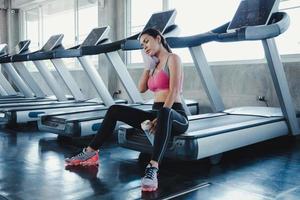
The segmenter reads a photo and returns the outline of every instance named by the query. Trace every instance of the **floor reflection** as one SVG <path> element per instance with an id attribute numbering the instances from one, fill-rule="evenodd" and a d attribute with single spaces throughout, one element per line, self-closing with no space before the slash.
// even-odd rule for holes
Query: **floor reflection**
<path id="1" fill-rule="evenodd" d="M 300 195 L 299 183 L 300 179 L 300 156 L 299 152 L 300 140 L 279 139 L 265 143 L 250 146 L 224 154 L 221 164 L 211 165 L 208 159 L 190 162 L 179 161 L 168 159 L 164 159 L 160 168 L 159 179 L 159 189 L 155 192 L 141 192 L 140 183 L 146 165 L 150 159 L 149 155 L 143 154 L 122 148 L 114 143 L 108 143 L 100 151 L 100 165 L 96 167 L 91 166 L 79 167 L 65 167 L 64 159 L 82 150 L 82 146 L 76 146 L 64 143 L 53 134 L 30 131 L 22 132 L 0 132 L 0 195 L 10 199 L 58 199 L 62 200 L 67 199 L 161 199 L 173 197 L 177 195 L 179 199 L 257 199 L 297 199 Z M 196 188 L 204 184 L 208 186 Z"/>

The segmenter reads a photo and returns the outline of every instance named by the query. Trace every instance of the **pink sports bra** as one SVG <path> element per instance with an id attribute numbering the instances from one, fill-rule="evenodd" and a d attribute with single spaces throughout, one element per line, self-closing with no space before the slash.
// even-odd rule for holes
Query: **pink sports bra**
<path id="1" fill-rule="evenodd" d="M 152 74 L 149 78 L 147 83 L 149 90 L 153 91 L 154 92 L 161 90 L 165 90 L 169 89 L 169 78 L 170 80 L 169 73 L 169 69 L 167 66 L 168 61 L 169 57 L 168 57 L 165 65 L 164 68 L 159 71 L 154 75 L 153 74 L 156 68 L 153 70 Z M 182 79 L 180 84 L 181 86 L 181 92 L 182 90 Z"/>
<path id="2" fill-rule="evenodd" d="M 160 70 L 160 71 L 156 73 L 156 74 L 149 77 L 148 82 L 148 88 L 152 91 L 154 92 L 160 90 L 169 89 L 169 76 L 164 70 Z"/>

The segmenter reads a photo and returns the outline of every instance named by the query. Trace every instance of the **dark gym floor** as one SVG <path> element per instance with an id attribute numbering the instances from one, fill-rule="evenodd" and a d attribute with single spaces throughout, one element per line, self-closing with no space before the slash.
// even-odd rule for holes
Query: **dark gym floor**
<path id="1" fill-rule="evenodd" d="M 70 156 L 81 149 L 56 140 L 56 135 L 49 133 L 42 133 L 34 130 L 20 131 L 1 130 L 0 135 L 0 200 L 34 200 L 39 199 L 43 200 L 52 199 L 62 200 L 89 199 L 167 199 L 242 200 L 283 199 L 292 200 L 300 200 L 300 140 L 291 140 L 287 138 L 281 138 L 225 153 L 221 163 L 212 166 L 207 158 L 194 162 L 182 162 L 171 160 L 165 160 L 160 168 L 159 187 L 158 191 L 150 193 L 142 193 L 140 187 L 140 180 L 143 174 L 145 163 L 145 157 L 138 159 L 140 153 L 124 149 L 111 142 L 104 146 L 100 153 L 100 167 L 75 167 L 66 169 L 64 165 L 64 158 Z"/>

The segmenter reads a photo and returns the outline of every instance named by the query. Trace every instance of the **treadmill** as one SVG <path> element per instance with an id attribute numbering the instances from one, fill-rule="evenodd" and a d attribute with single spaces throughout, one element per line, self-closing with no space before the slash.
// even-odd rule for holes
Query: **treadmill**
<path id="1" fill-rule="evenodd" d="M 206 33 L 187 37 L 179 37 L 167 38 L 169 45 L 173 48 L 189 48 L 191 54 L 196 68 L 210 101 L 212 108 L 216 113 L 211 113 L 189 117 L 189 121 L 190 125 L 186 133 L 173 137 L 169 143 L 165 156 L 181 160 L 197 160 L 206 157 L 210 157 L 214 163 L 219 161 L 214 159 L 221 158 L 222 153 L 228 151 L 252 144 L 278 137 L 288 135 L 299 135 L 299 125 L 300 115 L 296 112 L 292 101 L 283 67 L 275 42 L 274 38 L 287 30 L 289 26 L 289 18 L 287 14 L 282 12 L 277 12 L 279 0 L 246 0 L 241 1 L 232 21 Z M 220 42 L 229 42 L 256 41 L 261 39 L 263 46 L 267 62 L 280 104 L 280 108 L 274 107 L 244 107 L 225 109 L 210 68 L 206 60 L 202 47 L 203 44 L 213 41 Z M 152 153 L 152 146 L 143 131 L 125 125 L 120 127 L 118 134 L 118 141 L 120 146 L 145 153 Z"/>
<path id="2" fill-rule="evenodd" d="M 11 64 L 16 65 L 21 63 L 22 62 L 29 61 L 28 59 L 28 55 L 33 54 L 39 53 L 40 52 L 51 51 L 61 47 L 61 41 L 63 37 L 63 35 L 57 35 L 50 37 L 50 38 L 42 48 L 41 50 L 34 52 L 27 51 L 19 54 L 11 55 L 13 56 L 8 56 L 2 59 L 1 60 L 1 64 L 11 68 Z M 43 77 L 50 87 L 50 88 L 60 102 L 61 101 L 67 99 L 67 98 L 59 87 L 54 84 L 52 84 L 56 82 L 53 76 L 44 63 L 40 62 L 34 62 L 35 65 Z M 25 102 L 19 102 L 12 105 L 17 106 L 23 106 L 33 104 L 33 102 L 29 103 Z M 1 107 L 10 106 L 7 104 L 3 104 L 1 106 L 0 104 L 0 109 L 1 111 Z M 56 86 L 52 88 L 52 85 Z"/>
<path id="3" fill-rule="evenodd" d="M 38 84 L 34 79 L 26 67 L 23 62 L 10 63 L 12 56 L 7 54 L 0 58 L 0 64 L 5 68 L 7 73 L 11 78 L 13 82 L 17 87 L 24 95 L 16 97 L 15 96 L 0 99 L 0 104 L 7 103 L 27 102 L 44 101 L 53 101 L 57 99 L 53 96 L 47 96 L 45 92 L 40 88 Z M 25 40 L 19 42 L 15 48 L 14 55 L 18 55 L 27 54 L 29 51 L 30 40 Z M 0 77 L 1 80 L 1 74 Z"/>
<path id="4" fill-rule="evenodd" d="M 0 100 L 5 99 L 13 98 L 17 98 L 24 97 L 24 95 L 22 95 L 15 91 L 15 90 L 11 85 L 4 75 L 1 72 L 0 75 L 0 96 L 1 94 Z M 8 49 L 7 44 L 0 44 L 0 64 L 2 59 L 3 60 L 5 59 L 9 56 L 8 53 Z"/>
<path id="5" fill-rule="evenodd" d="M 100 109 L 96 111 L 87 111 L 67 113 L 48 115 L 42 115 L 38 123 L 39 130 L 55 133 L 59 135 L 74 137 L 86 136 L 89 135 L 96 134 L 105 115 L 108 108 Z M 57 57 L 79 57 L 79 59 L 83 59 L 87 55 L 93 55 L 102 53 L 105 54 L 115 69 L 133 104 L 129 105 L 146 110 L 150 110 L 152 106 L 151 104 L 144 104 L 141 95 L 131 77 L 125 65 L 116 51 L 121 49 L 123 45 L 127 40 L 131 41 L 132 40 L 137 41 L 139 34 L 138 34 L 122 40 L 93 47 L 82 47 L 81 52 L 73 52 L 67 51 L 57 52 Z M 171 34 L 177 27 L 174 23 L 176 11 L 174 10 L 164 12 L 154 13 L 149 20 L 145 28 L 155 27 L 162 32 Z M 195 115 L 198 111 L 198 103 L 190 101 L 188 105 L 190 110 Z"/>
<path id="6" fill-rule="evenodd" d="M 63 48 L 61 44 L 62 35 L 56 35 L 51 37 L 41 50 L 37 52 L 26 54 L 28 55 L 16 55 L 12 57 L 12 61 L 19 62 L 27 60 L 32 60 L 49 84 L 53 84 L 49 86 L 58 97 L 59 102 L 42 102 L 10 104 L 0 105 L 0 124 L 8 124 L 12 125 L 18 123 L 26 123 L 31 121 L 35 121 L 38 119 L 39 115 L 44 113 L 49 114 L 59 112 L 75 111 L 80 111 L 88 108 L 92 109 L 96 108 L 103 107 L 103 102 L 101 102 L 97 99 L 88 100 L 84 99 L 79 87 L 74 87 L 77 85 L 69 73 L 60 59 L 54 58 L 55 53 L 58 49 L 62 50 Z M 69 101 L 65 101 L 66 97 L 59 89 L 51 73 L 48 73 L 47 68 L 41 60 L 50 59 L 58 71 L 58 72 L 74 96 L 75 100 Z M 84 42 L 85 43 L 92 45 L 91 42 L 96 42 L 96 44 L 100 43 L 104 41 L 107 35 L 107 31 L 100 34 L 101 38 L 96 38 L 97 42 L 93 40 L 95 33 L 99 31 L 99 29 L 94 29 L 89 36 Z M 111 105 L 115 103 L 111 97 L 104 99 L 103 98 L 105 105 Z M 91 36 L 93 37 L 91 41 Z M 107 92 L 109 96 L 109 92 L 107 91 Z M 106 88 L 102 89 L 105 90 Z"/>

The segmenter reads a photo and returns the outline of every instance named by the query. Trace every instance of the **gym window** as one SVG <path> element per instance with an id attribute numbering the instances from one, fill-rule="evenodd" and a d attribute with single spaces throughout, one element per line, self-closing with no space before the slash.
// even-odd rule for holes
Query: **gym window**
<path id="1" fill-rule="evenodd" d="M 64 35 L 63 44 L 66 49 L 81 43 L 87 35 L 93 28 L 98 27 L 98 0 L 66 0 L 64 1 L 58 0 L 42 3 L 41 5 L 37 5 L 33 8 L 24 8 L 24 23 L 23 21 L 24 27 L 23 39 L 31 39 L 32 43 L 30 48 L 36 50 L 41 48 L 51 35 L 62 33 Z M 72 69 L 80 69 L 80 66 L 76 59 L 64 59 L 65 65 Z M 96 66 L 98 66 L 98 56 L 93 56 L 92 59 Z"/>
<path id="2" fill-rule="evenodd" d="M 280 10 L 285 12 L 289 14 L 290 20 L 290 26 L 288 30 L 283 34 L 276 38 L 277 45 L 280 53 L 282 55 L 288 55 L 299 54 L 294 57 L 299 57 L 300 51 L 300 36 L 299 38 L 300 33 L 299 29 L 300 25 L 300 4 L 299 0 L 288 0 L 280 3 Z"/>

